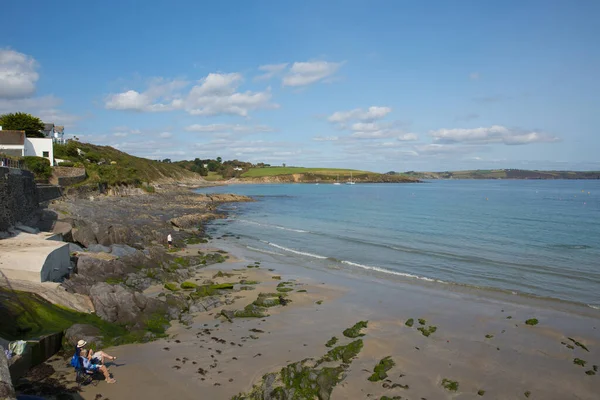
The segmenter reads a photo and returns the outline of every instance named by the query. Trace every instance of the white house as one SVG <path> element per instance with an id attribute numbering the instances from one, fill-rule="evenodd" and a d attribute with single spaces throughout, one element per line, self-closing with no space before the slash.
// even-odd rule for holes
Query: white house
<path id="1" fill-rule="evenodd" d="M 35 156 L 47 158 L 50 162 L 51 165 L 54 165 L 53 142 L 53 138 L 28 138 L 24 131 L 4 130 L 0 130 L 0 153 L 12 156 L 22 157 L 27 156 Z"/>
<path id="2" fill-rule="evenodd" d="M 53 142 L 53 138 L 27 138 L 26 136 L 25 141 L 24 152 L 23 156 L 34 156 L 46 158 L 50 161 L 50 165 L 54 165 Z"/>

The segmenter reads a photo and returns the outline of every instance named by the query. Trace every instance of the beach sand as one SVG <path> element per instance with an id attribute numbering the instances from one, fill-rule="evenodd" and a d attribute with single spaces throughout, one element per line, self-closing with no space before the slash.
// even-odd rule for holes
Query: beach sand
<path id="1" fill-rule="evenodd" d="M 199 270 L 196 280 L 211 279 L 217 271 L 226 271 L 236 276 L 213 279 L 218 283 L 243 279 L 260 281 L 254 289 L 232 293 L 235 303 L 195 315 L 192 326 L 185 326 L 174 322 L 168 333 L 171 337 L 149 343 L 121 346 L 104 350 L 118 357 L 117 363 L 108 365 L 118 382 L 112 385 L 102 382 L 84 387 L 81 396 L 85 399 L 124 399 L 133 398 L 156 399 L 228 399 L 241 392 L 247 392 L 265 373 L 278 371 L 285 365 L 308 358 L 320 359 L 329 349 L 324 344 L 335 335 L 341 345 L 354 339 L 343 338 L 342 331 L 362 320 L 368 321 L 368 327 L 362 330 L 364 347 L 345 372 L 345 379 L 334 388 L 331 399 L 378 399 L 382 396 L 399 396 L 403 399 L 526 399 L 596 399 L 600 399 L 600 372 L 589 376 L 585 372 L 600 364 L 600 313 L 596 310 L 587 310 L 515 296 L 446 289 L 442 287 L 393 282 L 374 278 L 357 277 L 330 272 L 296 268 L 263 260 L 259 268 L 245 268 L 254 261 L 243 254 L 233 254 L 229 262 Z M 240 309 L 255 300 L 259 292 L 274 292 L 279 282 L 292 280 L 294 291 L 289 292 L 290 304 L 270 308 L 266 318 L 235 318 L 232 322 L 216 317 L 222 309 Z M 387 381 L 372 382 L 367 379 L 378 361 L 390 355 L 396 364 L 388 373 Z M 426 321 L 424 327 L 434 326 L 438 329 L 427 338 L 418 330 L 420 317 Z M 459 383 L 456 391 L 447 390 L 441 385 L 444 378 Z M 220 246 L 210 243 L 192 247 L 200 250 Z M 540 321 L 536 326 L 525 325 L 525 321 L 533 317 Z M 574 364 L 574 358 L 586 360 L 585 367 Z M 54 365 L 59 373 L 70 373 L 61 365 Z M 569 337 L 585 345 L 589 351 L 575 345 Z M 415 319 L 412 328 L 405 325 L 409 318 Z M 146 292 L 151 295 L 161 289 L 154 287 Z M 279 274 L 282 280 L 272 279 Z"/>

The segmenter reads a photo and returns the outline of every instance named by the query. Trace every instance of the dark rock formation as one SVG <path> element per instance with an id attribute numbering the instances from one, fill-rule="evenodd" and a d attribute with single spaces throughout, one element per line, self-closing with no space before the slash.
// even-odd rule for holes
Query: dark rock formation
<path id="1" fill-rule="evenodd" d="M 138 327 L 143 326 L 144 321 L 157 314 L 165 315 L 167 309 L 166 304 L 161 301 L 147 297 L 141 293 L 135 291 L 122 285 L 110 285 L 106 283 L 96 283 L 90 290 L 90 297 L 96 310 L 96 314 L 106 321 L 134 327 Z"/>
<path id="2" fill-rule="evenodd" d="M 102 334 L 99 328 L 91 325 L 85 324 L 75 324 L 68 328 L 65 332 L 65 338 L 74 348 L 79 340 L 84 340 L 90 345 L 96 348 L 101 348 L 103 345 L 102 338 Z"/>

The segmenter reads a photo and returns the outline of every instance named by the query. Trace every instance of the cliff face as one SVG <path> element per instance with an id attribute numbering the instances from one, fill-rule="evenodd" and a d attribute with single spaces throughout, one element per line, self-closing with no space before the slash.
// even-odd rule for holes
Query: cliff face
<path id="1" fill-rule="evenodd" d="M 248 178 L 240 178 L 231 180 L 227 183 L 312 183 L 331 184 L 337 181 L 337 177 L 332 175 L 302 174 L 292 174 L 288 175 L 282 175 Z M 401 175 L 372 174 L 365 174 L 363 175 L 353 176 L 352 180 L 357 183 L 415 183 L 420 181 L 416 178 Z M 349 181 L 349 177 L 340 177 L 339 183 L 343 183 Z"/>

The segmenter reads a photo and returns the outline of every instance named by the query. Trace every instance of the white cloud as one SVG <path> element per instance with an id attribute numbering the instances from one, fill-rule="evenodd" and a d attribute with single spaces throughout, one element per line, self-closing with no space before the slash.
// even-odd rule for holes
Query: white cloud
<path id="1" fill-rule="evenodd" d="M 173 137 L 173 134 L 170 132 L 161 132 L 158 136 L 161 138 L 169 138 Z"/>
<path id="2" fill-rule="evenodd" d="M 328 122 L 339 123 L 343 123 L 352 120 L 357 120 L 365 122 L 368 122 L 383 118 L 393 110 L 389 107 L 372 106 L 365 110 L 358 108 L 348 111 L 339 111 L 334 113 L 328 117 Z"/>
<path id="3" fill-rule="evenodd" d="M 418 136 L 416 134 L 412 133 L 404 133 L 406 134 L 402 134 L 397 137 L 397 140 L 402 141 L 416 141 L 418 140 Z"/>
<path id="4" fill-rule="evenodd" d="M 74 126 L 76 122 L 83 117 L 64 112 L 58 108 L 62 104 L 62 100 L 51 95 L 48 96 L 14 99 L 0 99 L 0 113 L 8 113 L 20 111 L 30 113 L 36 116 L 45 122 L 53 123 L 56 125 L 62 125 L 66 127 L 70 127 Z"/>
<path id="5" fill-rule="evenodd" d="M 24 54 L 10 49 L 0 49 L 0 98 L 11 99 L 15 99 L 28 97 L 34 94 L 36 89 L 36 83 L 40 76 L 36 71 L 38 65 L 36 61 L 33 57 Z"/>
<path id="6" fill-rule="evenodd" d="M 229 132 L 242 134 L 249 133 L 261 133 L 272 132 L 275 130 L 269 126 L 263 125 L 253 125 L 255 126 L 236 124 L 212 124 L 206 125 L 194 124 L 189 126 L 184 129 L 189 132 L 212 133 L 229 133 Z"/>
<path id="7" fill-rule="evenodd" d="M 508 145 L 516 145 L 546 142 L 555 142 L 559 140 L 558 138 L 546 133 L 534 131 L 526 131 L 514 129 L 510 129 L 499 125 L 494 125 L 490 127 L 483 127 L 467 129 L 442 129 L 429 132 L 436 143 L 475 143 L 479 144 L 502 143 Z"/>
<path id="8" fill-rule="evenodd" d="M 322 61 L 316 61 L 312 62 L 295 62 L 284 77 L 282 82 L 284 86 L 305 86 L 316 82 L 325 80 L 337 72 L 343 63 L 339 63 Z"/>
<path id="9" fill-rule="evenodd" d="M 393 130 L 387 129 L 382 129 L 380 130 L 372 131 L 356 132 L 351 134 L 348 138 L 359 139 L 377 139 L 390 138 L 398 135 L 400 133 Z"/>
<path id="10" fill-rule="evenodd" d="M 129 134 L 126 132 L 116 132 L 112 134 L 114 135 L 112 136 L 119 137 L 127 137 Z"/>
<path id="11" fill-rule="evenodd" d="M 254 80 L 267 80 L 272 78 L 282 73 L 287 67 L 290 63 L 282 63 L 280 64 L 272 64 L 259 66 L 258 70 L 265 72 L 265 73 L 254 78 Z"/>
<path id="12" fill-rule="evenodd" d="M 414 147 L 416 152 L 420 155 L 438 156 L 447 155 L 468 154 L 477 151 L 481 151 L 481 146 L 461 146 L 453 145 L 437 144 L 433 144 L 419 145 Z"/>
<path id="13" fill-rule="evenodd" d="M 328 136 L 324 137 L 322 136 L 318 136 L 313 138 L 314 141 L 338 141 L 340 138 L 337 136 Z"/>
<path id="14" fill-rule="evenodd" d="M 174 80 L 170 81 L 158 78 L 151 81 L 147 90 L 141 92 L 130 90 L 108 96 L 105 101 L 106 109 L 127 110 L 149 112 L 156 112 L 176 110 L 184 110 L 192 115 L 210 116 L 215 115 L 231 115 L 248 116 L 249 111 L 264 108 L 278 108 L 277 104 L 270 103 L 271 96 L 270 87 L 262 92 L 238 92 L 237 90 L 243 79 L 242 75 L 238 73 L 229 73 L 225 74 L 211 73 L 201 80 L 186 93 L 182 90 L 189 84 L 182 80 Z"/>

